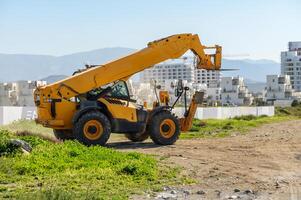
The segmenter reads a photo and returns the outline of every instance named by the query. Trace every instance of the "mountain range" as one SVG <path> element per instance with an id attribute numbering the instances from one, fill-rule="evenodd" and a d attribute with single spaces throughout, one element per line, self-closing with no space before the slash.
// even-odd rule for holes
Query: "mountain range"
<path id="1" fill-rule="evenodd" d="M 40 55 L 16 54 L 0 54 L 0 69 L 1 71 L 0 82 L 6 82 L 20 80 L 47 80 L 51 82 L 64 78 L 69 75 L 70 75 L 76 70 L 84 67 L 85 64 L 102 64 L 109 61 L 126 55 L 135 51 L 135 49 L 118 47 L 113 48 L 106 48 L 60 56 Z M 223 71 L 223 76 L 235 76 L 239 75 L 244 77 L 253 83 L 264 82 L 267 74 L 280 74 L 280 66 L 277 62 L 270 60 L 233 59 L 222 59 L 222 68 L 227 69 L 239 69 L 236 71 Z"/>

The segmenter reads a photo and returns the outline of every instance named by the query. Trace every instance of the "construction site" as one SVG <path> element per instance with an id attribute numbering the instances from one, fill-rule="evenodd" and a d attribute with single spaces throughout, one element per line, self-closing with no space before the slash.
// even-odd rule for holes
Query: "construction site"
<path id="1" fill-rule="evenodd" d="M 182 31 L 164 35 L 154 38 L 143 32 L 140 37 L 124 34 L 129 43 L 123 43 L 120 36 L 113 42 L 113 32 L 109 31 L 113 27 L 110 20 L 103 21 L 99 24 L 107 24 L 109 34 L 101 40 L 104 46 L 132 44 L 137 40 L 141 47 L 136 49 L 111 48 L 53 56 L 36 54 L 0 53 L 0 65 L 5 71 L 0 84 L 0 199 L 43 199 L 47 200 L 76 199 L 147 199 L 152 200 L 221 199 L 264 200 L 301 199 L 301 89 L 300 85 L 301 75 L 301 42 L 289 40 L 297 37 L 282 38 L 282 43 L 288 44 L 288 51 L 283 48 L 275 53 L 272 46 L 267 45 L 257 52 L 250 48 L 252 42 L 242 48 L 241 44 L 227 36 L 227 28 L 222 38 L 214 32 L 214 26 L 210 25 L 209 31 L 191 32 Z M 146 3 L 150 7 L 145 10 L 145 4 L 121 3 L 122 7 L 105 3 L 94 2 L 93 5 L 104 6 L 111 11 L 116 10 L 125 15 L 118 17 L 104 10 L 102 15 L 93 7 L 82 2 L 47 2 L 39 3 L 32 1 L 20 8 L 20 15 L 35 17 L 29 20 L 40 24 L 38 16 L 50 22 L 51 27 L 65 24 L 67 18 L 74 22 L 67 25 L 80 33 L 64 29 L 61 35 L 48 35 L 43 44 L 53 45 L 51 40 L 63 42 L 73 37 L 80 37 L 68 43 L 61 44 L 60 48 L 80 49 L 81 45 L 100 45 L 92 39 L 99 28 L 83 30 L 75 29 L 86 18 L 102 17 L 106 14 L 121 27 L 116 26 L 121 33 L 127 21 L 129 26 L 139 18 L 131 18 L 132 12 L 125 12 L 124 8 L 131 9 L 136 6 L 145 11 L 145 19 L 150 25 L 154 16 L 148 16 L 149 9 L 157 3 Z M 195 6 L 177 2 L 171 6 L 175 10 L 183 7 L 190 21 L 196 17 Z M 12 20 L 16 5 L 5 1 L 2 5 L 6 18 Z M 256 4 L 248 3 L 239 7 L 246 8 L 245 18 L 261 12 Z M 241 52 L 248 51 L 255 54 L 226 54 L 234 51 L 229 40 Z M 269 56 L 280 55 L 280 63 L 266 59 L 268 55 L 262 52 L 270 52 Z M 192 1 L 197 5 L 213 9 L 217 5 Z M 65 10 L 81 12 L 70 14 L 74 19 L 65 16 Z M 262 12 L 268 21 L 275 12 Z M 278 10 L 278 6 L 272 8 L 266 3 L 259 4 L 267 9 Z M 27 48 L 32 48 L 25 40 L 17 44 Z M 25 8 L 30 5 L 43 11 L 34 9 L 29 13 Z M 6 52 L 14 51 L 3 40 Z M 30 43 L 35 46 L 41 38 L 28 35 L 38 41 Z M 37 31 L 48 31 L 44 22 L 39 25 L 45 28 Z M 229 13 L 219 9 L 227 17 L 232 19 Z M 8 41 L 12 36 L 5 32 Z M 255 38 L 253 43 L 260 42 L 259 38 Z M 84 22 L 83 26 L 88 27 L 90 23 Z M 82 33 L 86 33 L 88 37 L 82 38 Z M 163 14 L 168 22 L 172 20 Z M 236 17 L 235 22 L 243 20 Z M 141 12 L 132 10 L 133 14 Z M 295 7 L 301 4 L 294 2 Z M 119 22 L 123 16 L 125 21 Z"/>

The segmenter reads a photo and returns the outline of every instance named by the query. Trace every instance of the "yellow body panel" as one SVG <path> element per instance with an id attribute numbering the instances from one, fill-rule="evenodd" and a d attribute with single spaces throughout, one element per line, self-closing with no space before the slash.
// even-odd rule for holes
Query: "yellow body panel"
<path id="1" fill-rule="evenodd" d="M 56 129 L 72 129 L 73 125 L 72 124 L 72 119 L 76 110 L 76 104 L 75 102 L 71 102 L 64 100 L 63 99 L 61 103 L 56 103 L 55 109 L 56 113 L 56 115 L 54 119 L 51 115 L 51 103 L 43 103 L 44 107 L 38 106 L 37 111 L 38 117 L 37 121 L 47 127 L 50 127 Z"/>
<path id="2" fill-rule="evenodd" d="M 112 114 L 113 118 L 120 119 L 124 119 L 131 122 L 137 122 L 137 118 L 136 107 L 132 104 L 131 103 L 127 104 L 127 102 L 121 101 L 125 104 L 122 105 L 118 104 L 112 104 L 110 103 L 106 100 L 102 98 L 101 97 L 100 101 L 106 105 L 111 114 Z"/>

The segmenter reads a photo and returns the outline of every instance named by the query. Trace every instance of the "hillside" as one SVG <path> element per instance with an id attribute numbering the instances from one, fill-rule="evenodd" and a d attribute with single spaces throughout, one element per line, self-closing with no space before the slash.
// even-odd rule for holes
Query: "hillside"
<path id="1" fill-rule="evenodd" d="M 54 75 L 69 75 L 79 68 L 83 68 L 85 64 L 101 64 L 128 54 L 136 50 L 135 49 L 117 47 L 113 48 L 106 48 L 60 56 L 36 55 L 14 54 L 0 54 L 0 65 L 1 73 L 0 82 L 20 80 L 35 80 Z M 280 71 L 279 63 L 269 60 L 255 60 L 245 59 L 241 60 L 237 59 L 223 59 L 223 68 L 232 68 L 239 69 L 239 71 L 224 71 L 222 76 L 235 76 L 239 75 L 257 82 L 265 82 L 265 78 L 267 74 L 278 74 Z"/>
<path id="2" fill-rule="evenodd" d="M 259 82 L 265 82 L 266 80 L 266 75 L 273 74 L 280 74 L 280 64 L 271 60 L 253 60 L 247 59 L 239 60 L 227 59 L 223 59 L 223 68 L 234 69 L 240 69 L 237 71 L 225 71 L 223 72 L 223 76 L 235 76 L 239 75 L 245 77 L 243 78 L 255 81 L 254 83 Z"/>
<path id="3" fill-rule="evenodd" d="M 134 51 L 134 49 L 115 47 L 117 48 L 107 48 L 84 52 L 61 56 L 32 55 L 14 54 L 0 54 L 0 65 L 1 73 L 0 82 L 12 81 L 19 80 L 32 80 L 43 79 L 46 77 L 53 75 L 69 75 L 79 68 L 83 68 L 85 64 L 101 64 L 117 58 L 128 54 Z"/>

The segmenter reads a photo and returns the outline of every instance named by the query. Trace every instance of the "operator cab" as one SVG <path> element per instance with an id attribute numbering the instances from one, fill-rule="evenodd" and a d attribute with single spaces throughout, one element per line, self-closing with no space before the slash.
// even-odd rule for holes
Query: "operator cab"
<path id="1" fill-rule="evenodd" d="M 87 100 L 96 100 L 101 98 L 110 99 L 114 99 L 119 100 L 136 103 L 136 100 L 131 98 L 134 95 L 130 94 L 130 92 L 129 90 L 126 82 L 122 80 L 115 82 L 102 87 L 96 89 L 90 90 L 92 91 L 87 92 L 86 97 Z"/>

